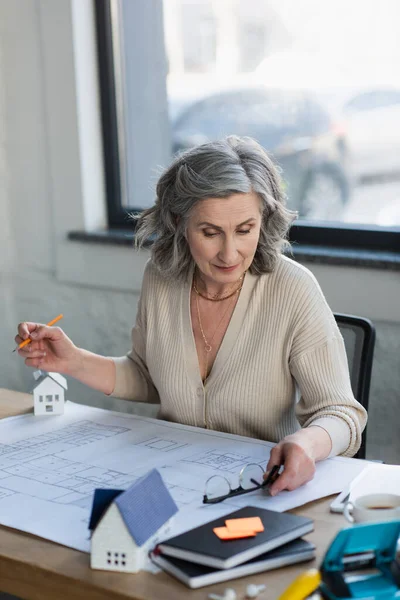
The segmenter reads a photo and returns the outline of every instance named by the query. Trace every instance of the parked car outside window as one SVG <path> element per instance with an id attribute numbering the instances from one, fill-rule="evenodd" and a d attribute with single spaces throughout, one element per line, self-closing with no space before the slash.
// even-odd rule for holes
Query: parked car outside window
<path id="1" fill-rule="evenodd" d="M 399 179 L 400 175 L 400 89 L 385 87 L 374 89 L 364 89 L 348 97 L 342 108 L 342 119 L 344 131 L 344 142 L 352 175 L 357 180 L 379 176 L 391 177 Z"/>
<path id="2" fill-rule="evenodd" d="M 349 197 L 349 179 L 346 172 L 341 137 L 330 114 L 317 100 L 310 91 L 271 89 L 264 87 L 247 87 L 217 92 L 192 103 L 181 111 L 172 123 L 174 153 L 207 141 L 219 139 L 231 134 L 253 137 L 265 148 L 280 166 L 288 198 L 288 207 L 298 211 L 301 217 L 315 219 L 338 219 Z"/>

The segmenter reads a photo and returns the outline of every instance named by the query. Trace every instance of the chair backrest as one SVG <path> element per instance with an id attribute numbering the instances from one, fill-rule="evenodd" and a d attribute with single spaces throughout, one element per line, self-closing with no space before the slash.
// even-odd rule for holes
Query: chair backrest
<path id="1" fill-rule="evenodd" d="M 351 315 L 335 313 L 335 318 L 344 340 L 348 362 L 352 389 L 355 397 L 366 410 L 368 410 L 370 384 L 373 356 L 375 341 L 375 328 L 371 321 L 365 318 Z M 355 457 L 358 458 L 365 458 L 366 448 L 366 435 L 367 427 L 363 432 L 361 446 Z"/>

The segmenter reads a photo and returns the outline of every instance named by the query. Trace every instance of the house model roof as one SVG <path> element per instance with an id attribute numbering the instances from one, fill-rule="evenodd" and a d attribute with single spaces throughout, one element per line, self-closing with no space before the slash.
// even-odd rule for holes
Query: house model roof
<path id="1" fill-rule="evenodd" d="M 66 390 L 68 388 L 67 381 L 63 376 L 58 373 L 52 372 L 47 372 L 39 370 L 33 373 L 34 379 L 35 377 L 36 382 L 33 389 L 34 389 L 43 381 L 48 377 L 57 383 Z"/>
<path id="2" fill-rule="evenodd" d="M 126 526 L 137 546 L 141 546 L 163 525 L 179 510 L 175 503 L 157 470 L 155 468 L 139 479 L 125 491 L 106 489 L 96 489 L 95 492 L 89 526 L 90 531 L 95 529 L 105 515 L 111 503 L 115 503 Z"/>
<path id="3" fill-rule="evenodd" d="M 124 492 L 124 490 L 114 489 L 96 489 L 94 492 L 93 504 L 92 505 L 92 510 L 88 527 L 92 532 L 96 527 L 104 515 L 107 509 L 116 497 Z"/>

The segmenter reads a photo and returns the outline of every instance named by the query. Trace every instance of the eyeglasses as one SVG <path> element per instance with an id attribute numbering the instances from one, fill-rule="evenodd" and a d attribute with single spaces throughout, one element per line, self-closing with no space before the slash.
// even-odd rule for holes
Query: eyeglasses
<path id="1" fill-rule="evenodd" d="M 228 498 L 242 495 L 260 489 L 271 486 L 279 475 L 280 466 L 276 465 L 272 468 L 267 478 L 263 480 L 264 471 L 260 464 L 249 464 L 242 468 L 239 474 L 239 486 L 233 490 L 229 481 L 224 476 L 218 475 L 214 475 L 206 481 L 203 499 L 203 503 L 213 504 L 221 502 Z"/>

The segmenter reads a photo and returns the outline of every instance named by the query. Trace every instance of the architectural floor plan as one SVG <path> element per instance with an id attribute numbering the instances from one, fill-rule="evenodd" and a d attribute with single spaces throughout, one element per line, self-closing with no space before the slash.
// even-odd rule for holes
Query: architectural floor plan
<path id="1" fill-rule="evenodd" d="M 214 506 L 202 504 L 205 482 L 213 474 L 223 474 L 236 488 L 240 469 L 248 463 L 258 463 L 265 469 L 272 443 L 121 413 L 104 410 L 67 402 L 64 415 L 36 417 L 32 414 L 0 420 L 0 523 L 28 532 L 83 551 L 90 550 L 88 523 L 94 489 L 99 488 L 125 489 L 138 478 L 152 468 L 159 470 L 180 510 L 169 535 L 178 533 L 246 505 L 260 506 L 280 511 L 290 509 L 320 497 L 341 491 L 364 467 L 364 462 L 340 457 L 318 463 L 315 479 L 295 492 L 284 492 L 272 499 L 260 490 Z"/>

